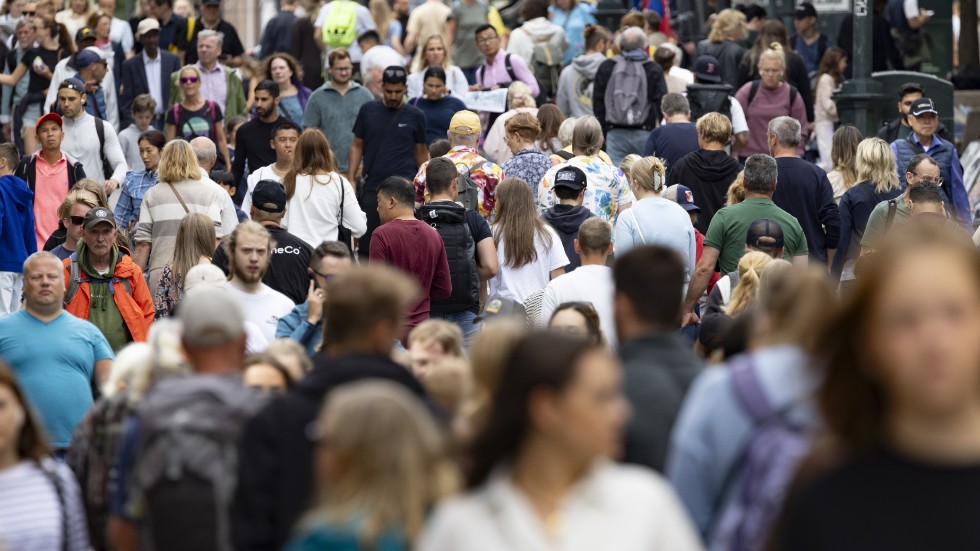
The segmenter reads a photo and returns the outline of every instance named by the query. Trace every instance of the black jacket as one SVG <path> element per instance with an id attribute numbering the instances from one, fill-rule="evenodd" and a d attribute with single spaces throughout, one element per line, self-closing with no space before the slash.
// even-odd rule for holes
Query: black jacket
<path id="1" fill-rule="evenodd" d="M 574 249 L 574 240 L 578 238 L 579 228 L 584 221 L 594 216 L 590 210 L 580 205 L 576 206 L 557 204 L 542 214 L 542 218 L 555 229 L 559 236 L 569 262 L 565 269 L 566 273 L 572 271 L 581 266 L 581 259 Z"/>
<path id="2" fill-rule="evenodd" d="M 901 127 L 901 118 L 896 118 L 884 124 L 875 135 L 889 144 L 898 139 L 899 131 Z M 955 143 L 951 134 L 947 128 L 940 122 L 936 134 L 941 138 L 951 143 Z"/>
<path id="3" fill-rule="evenodd" d="M 122 70 L 119 99 L 120 121 L 123 129 L 133 123 L 131 111 L 132 102 L 137 95 L 150 93 L 142 51 L 122 63 Z M 161 80 L 160 89 L 165 102 L 169 98 L 171 86 L 171 74 L 180 70 L 180 59 L 174 54 L 161 50 L 159 54 L 161 67 L 160 76 Z M 168 105 L 157 106 L 164 112 L 168 109 Z"/>
<path id="4" fill-rule="evenodd" d="M 711 151 L 702 149 L 682 157 L 668 174 L 667 185 L 682 184 L 691 189 L 694 202 L 701 210 L 695 228 L 705 235 L 711 220 L 715 213 L 725 206 L 728 188 L 741 170 L 739 163 L 724 151 Z"/>
<path id="5" fill-rule="evenodd" d="M 662 70 L 658 64 L 648 60 L 642 62 L 647 79 L 648 100 L 650 105 L 650 112 L 643 124 L 640 128 L 648 130 L 655 128 L 662 116 L 660 109 L 662 97 L 668 93 Z M 606 120 L 605 96 L 609 79 L 616 64 L 617 59 L 608 59 L 599 66 L 594 81 L 593 100 L 593 111 L 605 132 L 613 128 Z"/>
<path id="6" fill-rule="evenodd" d="M 291 536 L 295 524 L 310 505 L 315 488 L 312 459 L 314 448 L 306 429 L 317 417 L 325 397 L 334 389 L 346 383 L 367 379 L 384 379 L 401 385 L 421 398 L 425 398 L 425 390 L 407 369 L 382 356 L 352 355 L 336 358 L 320 353 L 314 359 L 315 367 L 300 383 L 285 395 L 273 401 L 261 412 L 250 420 L 244 430 L 239 455 L 238 481 L 231 516 L 232 542 L 237 551 L 280 550 Z"/>
<path id="7" fill-rule="evenodd" d="M 32 192 L 35 190 L 36 174 L 36 155 L 26 155 L 21 157 L 15 175 L 25 181 Z M 78 181 L 86 178 L 82 163 L 73 163 L 68 159 L 67 166 L 68 179 L 66 183 L 67 190 L 70 190 L 74 185 Z"/>

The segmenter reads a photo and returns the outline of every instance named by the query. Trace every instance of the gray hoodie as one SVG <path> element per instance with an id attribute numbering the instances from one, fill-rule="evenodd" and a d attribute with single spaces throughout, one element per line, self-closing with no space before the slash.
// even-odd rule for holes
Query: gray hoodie
<path id="1" fill-rule="evenodd" d="M 590 54 L 586 54 L 576 57 L 560 74 L 556 103 L 559 108 L 566 117 L 572 117 L 593 116 L 593 81 L 600 65 L 607 59 L 604 54 L 598 52 Z"/>

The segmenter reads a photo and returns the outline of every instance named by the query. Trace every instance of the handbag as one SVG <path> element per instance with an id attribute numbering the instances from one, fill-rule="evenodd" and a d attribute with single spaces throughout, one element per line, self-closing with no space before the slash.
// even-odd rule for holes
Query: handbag
<path id="1" fill-rule="evenodd" d="M 344 210 L 346 186 L 344 186 L 344 180 L 341 176 L 339 183 L 341 187 L 341 199 L 339 209 L 337 227 L 337 240 L 345 245 L 352 254 L 354 253 L 353 244 L 353 236 L 352 231 L 343 225 L 343 214 Z"/>

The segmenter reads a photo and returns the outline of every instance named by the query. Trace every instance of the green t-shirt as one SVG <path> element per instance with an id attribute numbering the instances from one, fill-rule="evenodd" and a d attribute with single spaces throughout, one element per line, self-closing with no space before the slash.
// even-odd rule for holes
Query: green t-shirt
<path id="1" fill-rule="evenodd" d="M 760 219 L 767 218 L 779 224 L 784 236 L 784 258 L 790 260 L 794 257 L 808 254 L 807 243 L 803 231 L 796 218 L 778 207 L 769 199 L 760 199 L 752 198 L 732 206 L 726 207 L 716 212 L 710 223 L 704 242 L 704 246 L 710 246 L 720 251 L 719 262 L 720 271 L 723 275 L 737 270 L 739 260 L 744 255 L 747 232 L 753 222 Z"/>
<path id="2" fill-rule="evenodd" d="M 887 219 L 888 207 L 889 201 L 885 200 L 877 204 L 870 215 L 860 244 L 865 247 L 874 248 L 876 242 L 880 240 L 884 233 Z M 896 209 L 894 221 L 904 220 L 909 218 L 911 214 L 910 209 L 903 197 L 896 197 Z"/>

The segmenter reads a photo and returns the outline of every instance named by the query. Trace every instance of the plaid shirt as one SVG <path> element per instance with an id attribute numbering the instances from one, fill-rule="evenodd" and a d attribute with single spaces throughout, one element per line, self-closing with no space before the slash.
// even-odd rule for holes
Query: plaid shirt
<path id="1" fill-rule="evenodd" d="M 138 220 L 143 197 L 147 190 L 158 182 L 158 175 L 156 171 L 138 170 L 127 172 L 114 213 L 118 224 L 120 228 L 126 228 L 132 223 Z"/>

